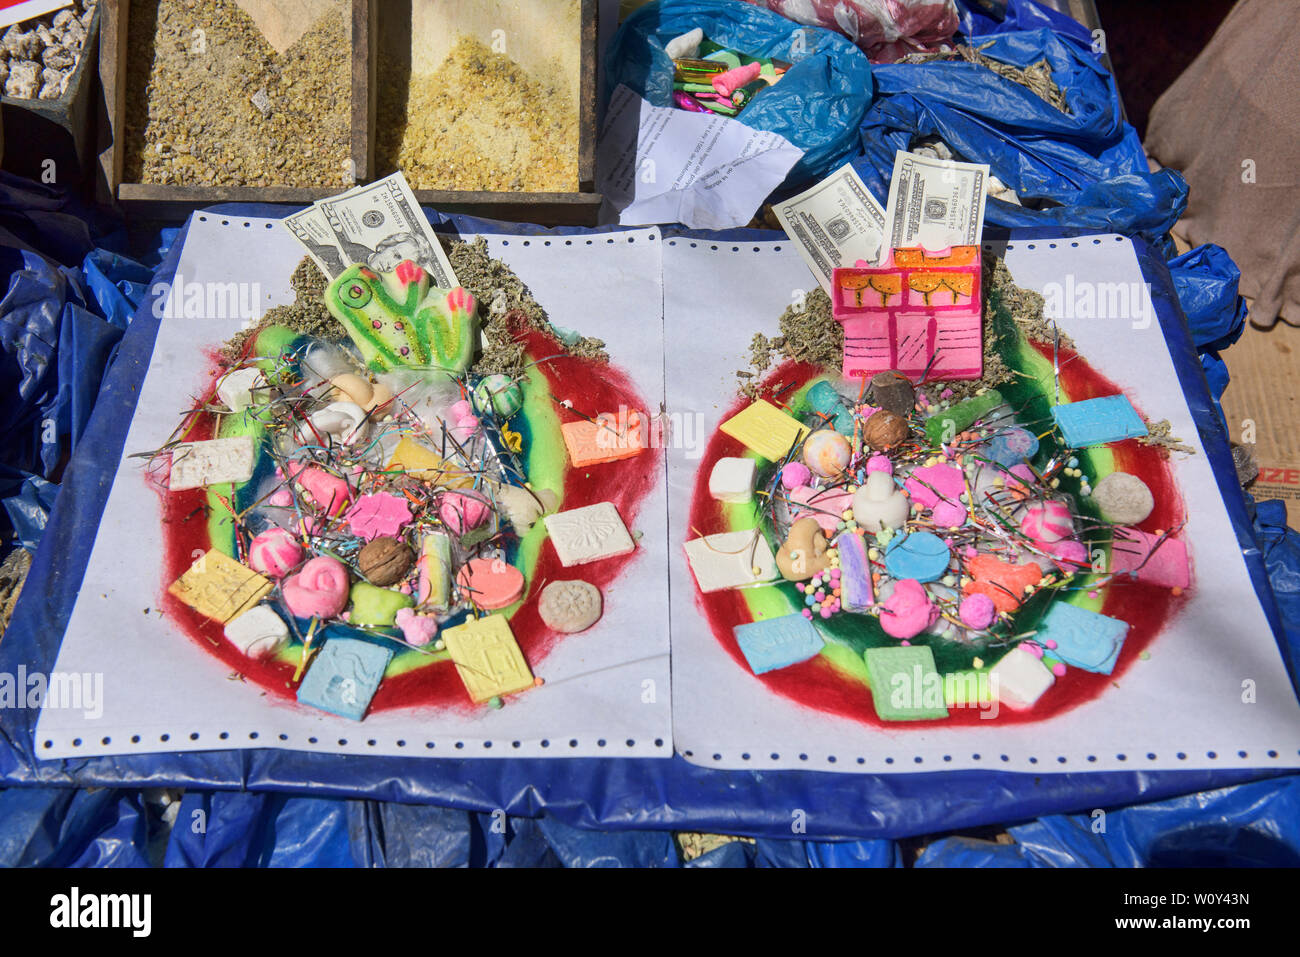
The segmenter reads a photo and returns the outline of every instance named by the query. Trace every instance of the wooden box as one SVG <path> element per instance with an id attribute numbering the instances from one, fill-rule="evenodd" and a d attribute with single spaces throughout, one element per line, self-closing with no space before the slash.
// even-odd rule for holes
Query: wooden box
<path id="1" fill-rule="evenodd" d="M 377 164 L 379 36 L 409 36 L 413 51 L 437 46 L 435 38 L 449 32 L 453 21 L 458 31 L 489 41 L 526 31 L 530 39 L 553 48 L 568 47 L 561 61 L 573 66 L 578 134 L 574 190 L 555 192 L 429 190 L 412 181 L 418 200 L 443 212 L 461 212 L 490 218 L 553 225 L 595 225 L 601 199 L 594 191 L 594 157 L 596 126 L 596 54 L 597 0 L 351 0 L 351 80 L 350 159 L 358 183 L 370 182 L 384 174 Z M 100 70 L 108 119 L 108 135 L 101 138 L 101 200 L 114 199 L 130 212 L 149 216 L 178 217 L 195 208 L 223 202 L 257 202 L 301 205 L 343 192 L 348 186 L 189 186 L 125 182 L 128 45 L 130 0 L 101 0 Z M 546 19 L 547 7 L 577 8 L 576 22 L 568 26 Z"/>
<path id="2" fill-rule="evenodd" d="M 81 183 L 93 165 L 95 124 L 93 82 L 97 61 L 101 11 L 98 7 L 91 19 L 77 64 L 62 97 L 55 100 L 28 100 L 4 96 L 0 98 L 5 139 L 9 147 L 4 156 L 4 169 L 32 180 L 70 186 Z"/>

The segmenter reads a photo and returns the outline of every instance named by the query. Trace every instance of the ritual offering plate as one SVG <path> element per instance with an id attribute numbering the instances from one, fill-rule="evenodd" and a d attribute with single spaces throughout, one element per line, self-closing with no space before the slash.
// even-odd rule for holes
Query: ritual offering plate
<path id="1" fill-rule="evenodd" d="M 151 471 L 164 502 L 166 612 L 193 640 L 245 680 L 278 697 L 348 718 L 399 707 L 497 708 L 544 681 L 534 670 L 556 643 L 591 627 L 602 614 L 605 591 L 637 550 L 630 529 L 656 468 L 646 403 L 626 376 L 608 363 L 597 341 L 569 336 L 567 345 L 527 299 L 503 290 L 486 305 L 464 287 L 437 288 L 423 266 L 406 259 L 387 272 L 353 264 L 327 283 L 309 260 L 294 275 L 299 301 L 232 340 L 215 362 L 209 387 L 166 446 L 153 454 Z"/>
<path id="2" fill-rule="evenodd" d="M 869 724 L 1027 722 L 1058 714 L 1105 693 L 1178 612 L 1194 579 L 1183 529 L 1188 516 L 1169 459 L 1178 446 L 1041 315 L 999 262 L 969 246 L 942 251 L 896 248 L 880 267 L 837 268 L 831 296 L 804 315 L 803 337 L 843 336 L 842 362 L 786 361 L 757 381 L 727 413 L 705 450 L 690 513 L 687 556 L 712 633 L 732 658 L 774 691 L 802 704 Z"/>

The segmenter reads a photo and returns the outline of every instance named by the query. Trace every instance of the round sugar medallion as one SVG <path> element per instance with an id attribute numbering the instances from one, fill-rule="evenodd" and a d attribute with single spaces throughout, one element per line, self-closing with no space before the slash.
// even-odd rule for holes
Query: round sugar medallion
<path id="1" fill-rule="evenodd" d="M 579 580 L 550 582 L 541 592 L 538 603 L 539 616 L 549 628 L 561 633 L 574 633 L 583 631 L 592 626 L 602 615 L 602 597 L 599 589 L 587 582 Z"/>

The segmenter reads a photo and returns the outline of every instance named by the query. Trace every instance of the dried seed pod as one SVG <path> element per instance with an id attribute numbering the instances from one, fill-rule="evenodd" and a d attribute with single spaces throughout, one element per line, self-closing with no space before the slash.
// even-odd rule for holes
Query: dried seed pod
<path id="1" fill-rule="evenodd" d="M 880 409 L 868 418 L 863 429 L 863 439 L 872 449 L 883 450 L 891 448 L 905 441 L 909 436 L 911 431 L 906 419 L 885 409 Z"/>

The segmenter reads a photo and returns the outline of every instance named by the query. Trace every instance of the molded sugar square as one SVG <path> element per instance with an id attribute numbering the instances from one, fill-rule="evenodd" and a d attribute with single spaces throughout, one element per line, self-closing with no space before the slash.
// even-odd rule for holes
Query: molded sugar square
<path id="1" fill-rule="evenodd" d="M 1116 662 L 1129 628 L 1126 622 L 1060 601 L 1053 603 L 1039 624 L 1035 639 L 1040 645 L 1053 640 L 1057 646 L 1048 652 L 1069 665 L 1092 672 L 1110 674 Z"/>
<path id="2" fill-rule="evenodd" d="M 1128 527 L 1115 528 L 1111 552 L 1111 571 L 1131 574 L 1136 580 L 1166 587 L 1189 588 L 1191 581 L 1186 545 L 1182 540 L 1167 536 L 1162 542 L 1158 536 Z"/>
<path id="3" fill-rule="evenodd" d="M 641 412 L 631 411 L 617 415 L 609 414 L 598 416 L 596 421 L 578 420 L 561 425 L 561 433 L 573 467 L 578 468 L 626 459 L 640 454 L 645 447 L 641 424 Z"/>
<path id="4" fill-rule="evenodd" d="M 1147 427 L 1126 396 L 1121 394 L 1090 399 L 1056 406 L 1051 410 L 1066 445 L 1072 448 L 1081 448 L 1148 435 Z"/>
<path id="5" fill-rule="evenodd" d="M 250 479 L 254 469 L 255 449 L 253 440 L 249 435 L 181 444 L 172 450 L 169 484 L 170 491 L 178 491 L 228 482 L 239 483 Z"/>
<path id="6" fill-rule="evenodd" d="M 168 587 L 168 592 L 182 602 L 204 615 L 225 624 L 256 605 L 273 587 L 272 581 L 215 549 L 211 549 L 196 560 L 190 568 Z"/>
<path id="7" fill-rule="evenodd" d="M 792 417 L 765 400 L 758 399 L 720 426 L 721 431 L 734 438 L 769 461 L 780 461 L 791 448 L 808 434 L 809 429 Z"/>
<path id="8" fill-rule="evenodd" d="M 608 501 L 580 508 L 568 510 L 544 517 L 545 526 L 563 566 L 568 567 L 630 553 L 634 550 L 635 545 L 614 505 Z"/>
<path id="9" fill-rule="evenodd" d="M 999 701 L 1004 705 L 1015 710 L 1028 710 L 1054 683 L 1055 679 L 1051 672 L 1035 655 L 1017 645 L 989 670 L 989 681 Z"/>
<path id="10" fill-rule="evenodd" d="M 254 391 L 262 381 L 262 374 L 259 369 L 250 367 L 231 371 L 222 378 L 217 387 L 217 396 L 226 407 L 233 412 L 240 412 L 254 404 Z"/>
<path id="11" fill-rule="evenodd" d="M 470 697 L 476 702 L 484 702 L 494 697 L 515 693 L 534 686 L 534 678 L 521 652 L 505 617 L 494 613 L 446 630 L 440 634 Z"/>
<path id="12" fill-rule="evenodd" d="M 936 668 L 931 648 L 922 645 L 869 648 L 864 654 L 872 695 L 873 706 L 881 720 L 894 721 L 934 720 L 948 717 L 948 710 L 945 705 L 943 680 Z"/>
<path id="13" fill-rule="evenodd" d="M 362 719 L 382 679 L 392 655 L 390 650 L 368 642 L 349 638 L 329 637 L 312 662 L 298 689 L 297 698 L 299 702 L 342 717 L 357 721 Z"/>
<path id="14" fill-rule="evenodd" d="M 257 605 L 227 623 L 225 627 L 225 637 L 245 655 L 254 658 L 269 658 L 288 639 L 288 627 L 282 618 L 268 605 Z"/>
<path id="15" fill-rule="evenodd" d="M 710 495 L 716 500 L 727 503 L 738 504 L 746 504 L 752 501 L 756 470 L 756 461 L 750 458 L 736 457 L 723 457 L 718 460 L 710 473 L 709 486 Z"/>
<path id="16" fill-rule="evenodd" d="M 754 674 L 758 675 L 805 661 L 817 655 L 825 644 L 812 623 L 801 614 L 797 613 L 736 626 L 733 630 L 739 646 Z"/>
<path id="17" fill-rule="evenodd" d="M 779 574 L 772 551 L 764 536 L 755 529 L 709 535 L 686 542 L 684 546 L 690 566 L 702 593 L 706 593 L 774 581 Z"/>

